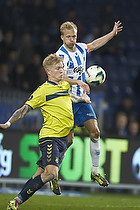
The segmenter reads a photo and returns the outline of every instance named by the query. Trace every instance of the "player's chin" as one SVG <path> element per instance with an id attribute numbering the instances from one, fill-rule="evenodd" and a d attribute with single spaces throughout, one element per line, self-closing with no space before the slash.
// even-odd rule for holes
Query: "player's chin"
<path id="1" fill-rule="evenodd" d="M 72 43 L 71 46 L 72 47 L 74 47 L 76 43 Z"/>
<path id="2" fill-rule="evenodd" d="M 73 48 L 75 44 L 76 43 L 70 43 L 69 46 L 70 49 L 74 49 Z"/>
<path id="3" fill-rule="evenodd" d="M 60 80 L 63 80 L 63 75 L 61 75 L 60 78 Z"/>

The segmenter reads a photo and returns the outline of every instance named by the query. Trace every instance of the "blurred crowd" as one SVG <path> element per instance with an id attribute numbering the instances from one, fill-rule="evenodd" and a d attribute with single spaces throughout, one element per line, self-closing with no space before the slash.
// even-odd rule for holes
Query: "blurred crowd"
<path id="1" fill-rule="evenodd" d="M 113 115 L 113 122 L 111 128 L 105 131 L 111 135 L 116 136 L 117 136 L 121 138 L 125 138 L 136 139 L 139 137 L 140 137 L 140 116 L 138 112 L 138 111 L 134 105 L 132 98 L 128 96 L 127 96 L 123 98 L 121 102 L 118 106 L 116 110 Z"/>
<path id="2" fill-rule="evenodd" d="M 48 54 L 53 53 L 58 49 L 61 43 L 59 28 L 61 23 L 68 20 L 74 22 L 78 27 L 78 40 L 87 43 L 111 31 L 115 21 L 119 20 L 117 12 L 114 11 L 114 5 L 111 1 L 109 2 L 102 0 L 103 4 L 98 3 L 98 4 L 91 0 L 87 0 L 86 5 L 84 0 L 25 0 L 1 0 L 0 3 L 0 89 L 19 90 L 32 92 L 41 84 L 46 81 L 46 75 L 42 66 L 42 61 Z M 139 75 L 134 86 L 134 91 L 138 100 L 134 103 L 133 97 L 125 97 L 117 106 L 112 116 L 113 121 L 111 121 L 113 126 L 105 128 L 106 132 L 108 132 L 122 136 L 130 135 L 135 136 L 139 136 L 139 129 L 140 119 L 138 106 L 134 106 L 140 103 L 140 94 L 139 90 L 140 80 Z M 122 35 L 118 35 L 115 39 L 96 52 L 91 53 L 88 58 L 88 65 L 98 62 L 103 56 L 110 55 L 118 58 L 122 58 L 126 57 L 128 53 L 123 43 L 125 39 Z M 106 85 L 101 87 L 105 93 L 106 89 Z M 121 14 L 120 6 L 118 8 Z M 125 4 L 124 0 L 121 4 Z"/>
<path id="3" fill-rule="evenodd" d="M 0 88 L 13 88 L 28 91 L 32 91 L 40 84 L 45 81 L 46 76 L 42 67 L 42 61 L 44 57 L 53 52 L 57 49 L 58 45 L 59 35 L 59 17 L 55 3 L 55 1 L 51 0 L 42 1 L 38 0 L 33 1 L 23 0 L 6 0 L 1 3 L 0 8 Z"/>

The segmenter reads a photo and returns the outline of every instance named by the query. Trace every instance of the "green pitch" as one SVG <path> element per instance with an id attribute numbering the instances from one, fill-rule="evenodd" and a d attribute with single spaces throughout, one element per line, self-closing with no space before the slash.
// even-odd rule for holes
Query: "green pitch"
<path id="1" fill-rule="evenodd" d="M 29 210 L 58 210 L 88 210 L 92 209 L 96 210 L 100 209 L 109 210 L 123 210 L 127 209 L 133 210 L 140 209 L 140 199 L 139 195 L 121 194 L 98 193 L 93 193 L 88 197 L 78 197 L 58 196 L 53 196 L 35 195 L 22 205 L 21 205 L 19 209 L 22 210 L 24 209 Z M 11 194 L 0 194 L 0 209 L 2 210 L 6 209 L 7 204 L 10 199 L 13 199 L 15 195 Z"/>

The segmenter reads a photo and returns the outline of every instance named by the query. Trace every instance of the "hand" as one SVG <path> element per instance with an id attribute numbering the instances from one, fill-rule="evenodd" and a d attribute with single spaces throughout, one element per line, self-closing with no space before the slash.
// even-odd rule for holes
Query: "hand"
<path id="1" fill-rule="evenodd" d="M 83 82 L 84 81 L 78 80 L 77 79 L 77 84 L 81 87 L 82 87 L 84 91 L 88 94 L 90 93 L 90 89 L 88 84 Z"/>
<path id="2" fill-rule="evenodd" d="M 85 92 L 82 96 L 79 96 L 71 94 L 71 98 L 73 103 L 85 102 L 86 103 L 91 103 L 90 98 Z"/>
<path id="3" fill-rule="evenodd" d="M 6 124 L 0 124 L 0 128 L 5 129 L 9 128 L 8 124 L 4 123 Z"/>
<path id="4" fill-rule="evenodd" d="M 114 36 L 117 35 L 121 30 L 122 32 L 123 27 L 121 22 L 119 21 L 115 22 L 113 29 L 114 35 Z"/>
<path id="5" fill-rule="evenodd" d="M 82 95 L 82 101 L 83 101 L 87 103 L 91 103 L 90 97 L 85 93 Z"/>

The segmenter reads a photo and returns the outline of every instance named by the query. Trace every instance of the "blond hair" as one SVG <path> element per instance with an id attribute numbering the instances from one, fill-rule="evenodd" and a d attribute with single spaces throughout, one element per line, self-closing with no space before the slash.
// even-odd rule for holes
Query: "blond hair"
<path id="1" fill-rule="evenodd" d="M 64 30 L 66 29 L 71 30 L 69 29 L 74 29 L 78 30 L 77 27 L 73 22 L 68 21 L 63 23 L 62 23 L 60 27 L 60 31 L 61 35 L 64 35 Z"/>
<path id="2" fill-rule="evenodd" d="M 58 56 L 54 53 L 55 54 L 51 54 L 46 57 L 43 61 L 43 66 L 45 70 L 50 68 L 50 66 L 51 66 L 58 63 L 62 62 L 64 60 L 62 58 Z"/>

